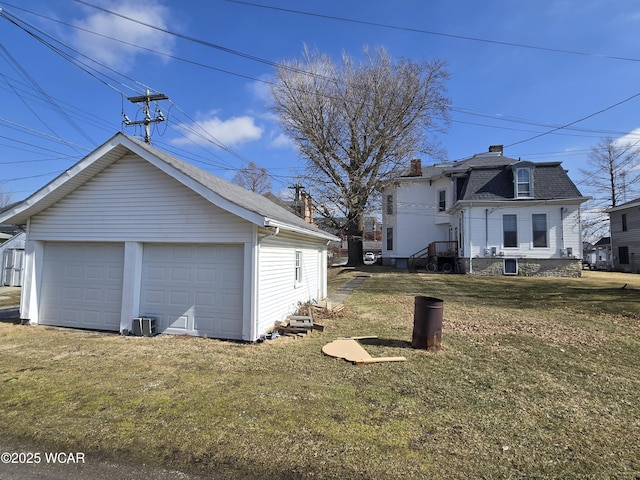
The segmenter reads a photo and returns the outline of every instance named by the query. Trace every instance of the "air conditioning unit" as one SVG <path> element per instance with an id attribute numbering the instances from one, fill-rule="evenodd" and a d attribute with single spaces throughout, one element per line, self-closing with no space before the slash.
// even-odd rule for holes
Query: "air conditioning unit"
<path id="1" fill-rule="evenodd" d="M 567 249 L 561 249 L 560 252 L 561 257 L 566 257 L 567 255 Z"/>
<path id="2" fill-rule="evenodd" d="M 491 250 L 490 248 L 486 248 L 484 251 L 485 256 L 487 256 L 491 255 Z"/>
<path id="3" fill-rule="evenodd" d="M 132 319 L 132 334 L 135 336 L 145 336 L 150 337 L 156 335 L 157 331 L 156 326 L 156 318 L 150 317 L 140 317 Z"/>

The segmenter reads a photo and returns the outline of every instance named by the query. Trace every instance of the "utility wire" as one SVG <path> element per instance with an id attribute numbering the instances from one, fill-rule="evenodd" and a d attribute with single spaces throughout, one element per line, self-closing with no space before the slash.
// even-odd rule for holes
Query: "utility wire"
<path id="1" fill-rule="evenodd" d="M 562 129 L 565 129 L 571 126 L 588 119 L 598 115 L 602 113 L 634 99 L 640 96 L 640 92 L 625 99 L 607 107 L 569 123 L 552 129 L 546 132 L 541 133 L 523 140 L 506 145 L 505 144 L 505 148 L 524 143 L 556 132 Z"/>
<path id="2" fill-rule="evenodd" d="M 16 7 L 21 10 L 64 25 L 104 38 L 126 45 L 169 58 L 227 74 L 271 85 L 275 83 L 263 78 L 258 78 L 222 69 L 209 65 L 151 49 L 96 32 L 27 10 Z M 524 119 L 520 119 L 513 117 L 498 116 L 494 114 L 487 114 L 458 107 L 452 107 L 451 110 L 455 112 L 510 122 L 542 126 L 551 126 L 545 123 Z M 622 132 L 602 130 L 570 129 L 567 124 L 562 126 L 553 126 L 554 128 L 560 128 L 572 130 L 609 134 L 628 134 L 628 132 Z M 452 120 L 456 123 L 465 123 L 478 126 L 511 130 L 515 130 L 514 129 L 485 124 L 471 123 L 458 120 Z M 135 80 L 128 77 L 124 77 L 134 82 Z M 246 2 L 235 2 L 251 5 Z M 153 28 L 151 25 L 143 24 L 143 25 Z M 137 22 L 136 20 L 127 18 L 132 21 Z M 105 68 L 110 68 L 97 63 Z M 119 72 L 109 69 L 115 73 Z M 151 87 L 144 86 L 146 89 Z M 265 61 L 271 64 L 273 62 Z"/>
<path id="3" fill-rule="evenodd" d="M 138 24 L 185 40 L 222 51 L 233 55 L 238 56 L 277 68 L 284 69 L 312 77 L 325 78 L 320 75 L 304 70 L 295 68 L 285 64 L 276 62 L 259 57 L 226 47 L 188 35 L 176 32 L 144 22 L 106 8 L 101 7 L 82 0 L 73 0 L 76 2 L 110 14 Z"/>
<path id="4" fill-rule="evenodd" d="M 603 55 L 577 51 L 555 48 L 546 47 L 502 41 L 492 40 L 483 38 L 466 36 L 433 31 L 361 20 L 323 14 L 314 13 L 274 6 L 259 4 L 238 0 L 226 0 L 227 2 L 260 8 L 326 19 L 378 27 L 431 35 L 492 44 L 565 54 L 594 57 L 616 60 L 636 62 L 640 62 L 640 59 L 629 57 Z"/>

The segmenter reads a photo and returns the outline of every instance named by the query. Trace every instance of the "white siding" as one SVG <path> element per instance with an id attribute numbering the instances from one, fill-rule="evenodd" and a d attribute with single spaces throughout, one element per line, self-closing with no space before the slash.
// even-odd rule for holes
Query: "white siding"
<path id="1" fill-rule="evenodd" d="M 388 195 L 393 195 L 394 205 L 393 214 L 386 215 L 386 207 L 383 208 L 383 240 L 386 236 L 386 227 L 394 227 L 394 247 L 392 251 L 383 248 L 383 257 L 407 258 L 426 247 L 433 241 L 439 241 L 450 240 L 449 224 L 450 216 L 438 210 L 438 192 L 442 190 L 446 191 L 446 209 L 451 207 L 452 197 L 449 179 L 434 180 L 430 186 L 429 181 L 424 179 L 414 179 L 400 182 L 398 186 L 385 189 L 384 196 L 385 202 Z"/>
<path id="2" fill-rule="evenodd" d="M 571 206 L 545 205 L 541 204 L 529 206 L 489 208 L 477 207 L 465 209 L 465 232 L 463 256 L 467 257 L 486 256 L 485 249 L 495 248 L 498 255 L 502 252 L 506 257 L 520 257 L 544 259 L 561 257 L 561 250 L 571 247 L 575 256 L 581 255 L 581 244 L 579 218 L 579 207 Z M 532 217 L 533 214 L 547 214 L 547 247 L 533 247 Z M 517 215 L 517 225 L 518 247 L 505 247 L 503 241 L 503 215 Z"/>
<path id="3" fill-rule="evenodd" d="M 215 206 L 152 165 L 136 156 L 130 154 L 115 163 L 48 209 L 31 218 L 30 240 L 119 241 L 143 241 L 190 242 L 250 242 L 252 229 L 249 223 Z"/>
<path id="4" fill-rule="evenodd" d="M 260 291 L 258 297 L 258 333 L 262 333 L 276 322 L 283 320 L 297 309 L 299 302 L 307 302 L 314 299 L 319 300 L 318 296 L 323 295 L 326 290 L 326 272 L 321 269 L 326 269 L 326 262 L 322 261 L 321 255 L 326 255 L 326 245 L 305 241 L 299 238 L 294 239 L 281 232 L 278 236 L 266 238 L 261 241 L 259 252 L 259 281 Z M 302 282 L 296 286 L 295 277 L 295 254 L 296 250 L 302 251 Z"/>

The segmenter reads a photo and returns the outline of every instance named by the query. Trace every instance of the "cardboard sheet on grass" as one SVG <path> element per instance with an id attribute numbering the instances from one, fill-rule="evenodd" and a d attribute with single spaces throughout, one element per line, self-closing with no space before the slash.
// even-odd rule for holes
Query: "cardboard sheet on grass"
<path id="1" fill-rule="evenodd" d="M 374 358 L 359 344 L 357 340 L 364 339 L 374 339 L 378 336 L 363 336 L 361 337 L 350 337 L 337 339 L 323 346 L 322 350 L 324 354 L 338 358 L 342 358 L 357 365 L 362 364 L 369 364 L 383 362 L 407 361 L 405 357 L 380 357 Z"/>

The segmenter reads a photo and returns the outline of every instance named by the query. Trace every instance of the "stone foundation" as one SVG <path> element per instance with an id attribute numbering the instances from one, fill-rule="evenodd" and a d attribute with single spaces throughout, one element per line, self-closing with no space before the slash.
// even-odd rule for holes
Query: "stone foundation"
<path id="1" fill-rule="evenodd" d="M 576 277 L 580 277 L 582 270 L 582 263 L 580 259 L 571 259 L 561 258 L 549 259 L 517 258 L 518 270 L 517 275 L 522 276 Z M 469 258 L 460 258 L 460 272 L 466 274 L 483 275 L 487 276 L 496 275 L 504 275 L 503 257 L 490 257 L 486 258 L 473 258 L 471 268 Z"/>

